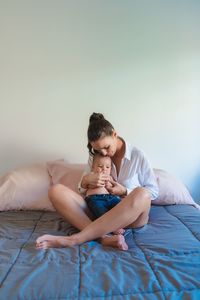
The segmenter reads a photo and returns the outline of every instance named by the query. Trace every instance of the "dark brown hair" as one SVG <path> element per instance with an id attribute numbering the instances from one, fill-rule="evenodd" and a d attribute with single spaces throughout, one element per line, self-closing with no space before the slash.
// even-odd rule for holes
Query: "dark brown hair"
<path id="1" fill-rule="evenodd" d="M 89 150 L 90 154 L 94 155 L 95 151 L 92 147 L 90 142 L 94 142 L 101 138 L 105 137 L 106 136 L 111 136 L 113 132 L 114 128 L 111 123 L 104 118 L 103 114 L 99 113 L 94 113 L 90 116 L 89 120 L 89 124 L 87 134 L 88 140 L 88 144 L 87 146 Z"/>

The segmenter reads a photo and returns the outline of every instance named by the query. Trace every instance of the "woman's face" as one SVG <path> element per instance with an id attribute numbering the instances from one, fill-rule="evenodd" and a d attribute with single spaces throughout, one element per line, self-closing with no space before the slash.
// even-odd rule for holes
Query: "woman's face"
<path id="1" fill-rule="evenodd" d="M 115 155 L 117 147 L 117 136 L 116 132 L 112 132 L 114 133 L 110 136 L 106 136 L 97 140 L 98 141 L 91 142 L 91 145 L 94 150 L 104 156 L 107 156 L 112 157 Z"/>

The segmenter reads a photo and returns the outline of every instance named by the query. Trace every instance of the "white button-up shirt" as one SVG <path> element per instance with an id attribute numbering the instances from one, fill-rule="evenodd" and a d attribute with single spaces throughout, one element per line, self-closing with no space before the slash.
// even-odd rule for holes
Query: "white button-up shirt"
<path id="1" fill-rule="evenodd" d="M 127 195 L 137 187 L 143 187 L 149 190 L 151 194 L 151 199 L 153 200 L 157 198 L 159 193 L 157 182 L 152 168 L 151 167 L 149 162 L 142 151 L 133 146 L 125 141 L 125 154 L 122 159 L 120 169 L 118 175 L 114 163 L 112 163 L 111 171 L 111 175 L 113 179 L 122 185 L 127 188 Z M 93 155 L 89 155 L 88 163 L 82 177 L 85 175 L 91 172 L 92 165 L 93 161 Z M 84 193 L 86 190 L 81 187 L 82 178 L 79 184 L 79 189 L 80 193 Z"/>

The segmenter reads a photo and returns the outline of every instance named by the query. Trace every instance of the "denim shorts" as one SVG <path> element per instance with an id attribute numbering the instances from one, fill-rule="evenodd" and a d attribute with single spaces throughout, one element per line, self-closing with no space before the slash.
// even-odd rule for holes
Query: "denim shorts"
<path id="1" fill-rule="evenodd" d="M 89 208 L 95 217 L 97 218 L 104 214 L 118 204 L 121 200 L 122 199 L 118 196 L 110 194 L 94 194 L 96 195 L 91 195 L 86 197 L 85 199 Z"/>

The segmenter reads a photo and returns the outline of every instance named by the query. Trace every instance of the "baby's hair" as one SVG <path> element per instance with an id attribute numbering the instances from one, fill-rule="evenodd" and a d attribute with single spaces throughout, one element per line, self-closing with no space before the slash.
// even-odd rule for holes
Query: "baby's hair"
<path id="1" fill-rule="evenodd" d="M 101 138 L 105 137 L 106 136 L 111 136 L 113 132 L 114 128 L 110 122 L 104 118 L 103 114 L 99 113 L 94 113 L 90 116 L 89 120 L 89 124 L 87 133 L 88 141 L 88 145 L 87 145 L 90 154 L 94 155 L 95 151 L 92 149 L 91 142 L 94 142 Z"/>
<path id="2" fill-rule="evenodd" d="M 101 158 L 105 158 L 110 160 L 112 159 L 108 156 L 107 155 L 105 156 L 100 153 L 97 152 L 93 154 L 93 162 L 97 159 Z"/>
<path id="3" fill-rule="evenodd" d="M 102 157 L 104 157 L 104 156 L 97 152 L 96 151 L 93 155 L 93 162 L 98 159 Z"/>

